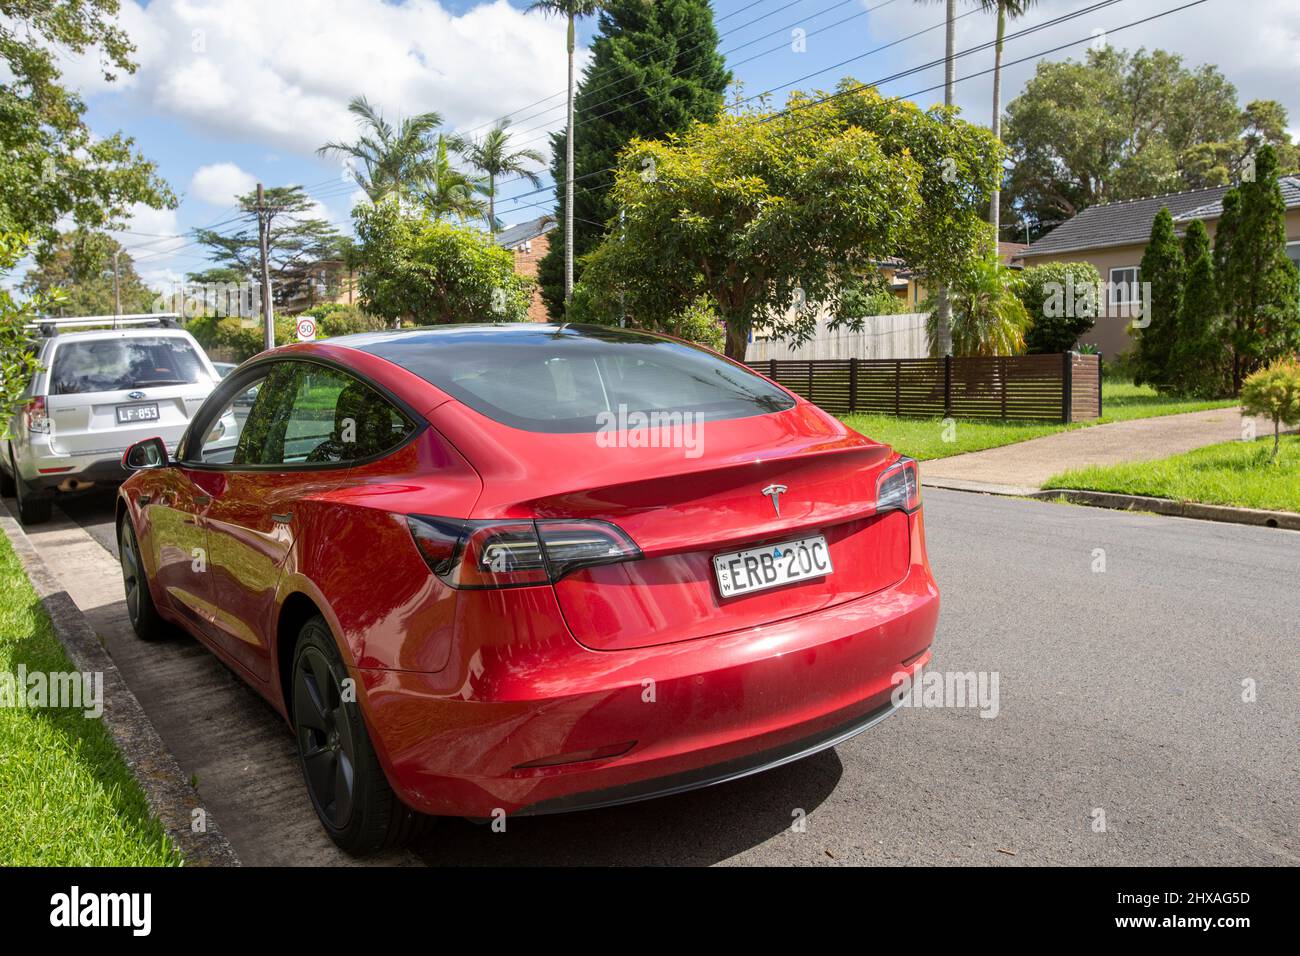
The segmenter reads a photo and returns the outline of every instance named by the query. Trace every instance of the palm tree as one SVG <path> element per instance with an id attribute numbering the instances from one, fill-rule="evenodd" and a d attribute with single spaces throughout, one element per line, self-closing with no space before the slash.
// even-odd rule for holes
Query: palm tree
<path id="1" fill-rule="evenodd" d="M 574 144 L 574 81 L 575 24 L 578 17 L 593 15 L 605 6 L 602 0 L 534 0 L 527 10 L 539 10 L 545 13 L 567 17 L 568 86 L 566 135 L 565 188 L 565 275 L 564 286 L 566 304 L 571 296 L 573 285 L 573 266 Z"/>
<path id="2" fill-rule="evenodd" d="M 944 2 L 946 9 L 945 57 L 945 106 L 952 108 L 955 98 L 955 28 L 957 0 L 917 0 L 917 2 L 930 4 Z M 952 307 L 946 283 L 939 282 L 936 291 L 937 329 L 938 355 L 945 356 L 952 354 L 951 322 L 952 318 Z"/>
<path id="3" fill-rule="evenodd" d="M 535 188 L 541 186 L 541 178 L 525 164 L 525 160 L 539 165 L 545 163 L 545 157 L 536 149 L 522 149 L 514 152 L 510 151 L 510 135 L 505 128 L 510 124 L 510 119 L 503 119 L 480 140 L 468 146 L 464 154 L 467 161 L 487 176 L 488 217 L 489 231 L 494 237 L 498 227 L 498 222 L 495 215 L 495 188 L 497 177 L 512 174 L 520 175 L 528 179 Z"/>
<path id="4" fill-rule="evenodd" d="M 983 10 L 997 13 L 997 32 L 995 50 L 995 62 L 993 76 L 993 106 L 992 129 L 995 139 L 1001 143 L 1001 71 L 1007 18 L 1020 18 L 1036 0 L 979 0 Z M 993 226 L 994 240 L 998 241 L 1000 233 L 1000 174 L 999 181 L 993 190 L 990 211 L 990 221 Z"/>
<path id="5" fill-rule="evenodd" d="M 351 165 L 351 175 L 373 204 L 392 196 L 400 203 L 424 179 L 433 148 L 430 136 L 442 122 L 441 114 L 431 111 L 404 119 L 395 127 L 383 118 L 382 113 L 363 96 L 356 96 L 349 102 L 348 109 L 357 119 L 362 132 L 353 143 L 330 142 L 317 149 L 317 154 L 323 156 L 332 152 L 348 157 L 361 165 Z"/>
<path id="6" fill-rule="evenodd" d="M 434 218 L 454 217 L 462 221 L 482 217 L 486 211 L 486 203 L 475 194 L 486 194 L 486 181 L 472 178 L 451 163 L 450 152 L 458 152 L 464 148 L 464 143 L 458 137 L 438 134 L 431 158 L 424 168 L 424 179 L 416 188 L 415 196 L 426 212 Z"/>
<path id="7" fill-rule="evenodd" d="M 1019 280 L 1017 273 L 1002 263 L 995 253 L 989 252 L 974 260 L 949 290 L 954 310 L 952 325 L 953 354 L 959 356 L 994 356 L 1022 354 L 1025 348 L 1025 335 L 1033 322 L 1017 292 Z M 937 354 L 937 321 L 933 310 L 927 326 L 932 354 Z"/>

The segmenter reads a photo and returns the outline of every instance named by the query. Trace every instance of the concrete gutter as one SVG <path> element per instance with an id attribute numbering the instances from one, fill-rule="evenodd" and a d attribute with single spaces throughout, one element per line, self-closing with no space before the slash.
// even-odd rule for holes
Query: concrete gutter
<path id="1" fill-rule="evenodd" d="M 1074 489 L 1046 489 L 1032 492 L 1029 497 L 1044 499 L 1061 499 L 1076 504 L 1114 509 L 1138 511 L 1196 519 L 1271 527 L 1300 531 L 1300 513 L 1235 507 L 1177 500 Z"/>
<path id="2" fill-rule="evenodd" d="M 0 525 L 17 554 L 53 626 L 53 630 L 77 671 L 104 674 L 104 707 L 102 721 L 143 792 L 152 814 L 160 821 L 168 837 L 191 866 L 238 866 L 239 858 L 210 813 L 204 810 L 204 831 L 196 832 L 192 829 L 193 811 L 201 808 L 197 793 L 185 778 L 183 772 L 87 620 L 33 546 L 16 520 L 7 513 L 0 512 Z"/>
<path id="3" fill-rule="evenodd" d="M 1271 527 L 1300 531 L 1300 513 L 1235 507 L 1151 497 L 1072 489 L 1048 489 L 941 478 L 926 479 L 923 474 L 923 487 L 1044 500 L 1063 500 L 1073 504 L 1213 521 Z"/>

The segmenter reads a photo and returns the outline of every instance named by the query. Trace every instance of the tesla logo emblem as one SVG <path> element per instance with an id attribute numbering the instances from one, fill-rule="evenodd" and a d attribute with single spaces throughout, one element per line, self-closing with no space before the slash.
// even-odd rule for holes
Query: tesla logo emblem
<path id="1" fill-rule="evenodd" d="M 776 515 L 780 517 L 780 495 L 784 493 L 788 490 L 786 485 L 780 484 L 770 484 L 761 490 L 761 494 L 770 498 L 772 502 Z"/>
<path id="2" fill-rule="evenodd" d="M 145 396 L 145 392 L 136 390 L 138 391 L 131 391 L 127 397 L 134 400 L 137 399 L 143 399 Z"/>

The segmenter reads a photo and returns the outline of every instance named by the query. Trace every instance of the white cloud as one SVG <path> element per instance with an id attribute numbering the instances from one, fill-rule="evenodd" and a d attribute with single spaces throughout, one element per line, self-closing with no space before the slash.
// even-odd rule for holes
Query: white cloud
<path id="1" fill-rule="evenodd" d="M 240 196 L 248 193 L 256 187 L 256 177 L 233 163 L 223 162 L 201 166 L 193 175 L 190 185 L 190 193 L 196 197 L 215 206 L 229 206 Z"/>
<path id="2" fill-rule="evenodd" d="M 206 4 L 154 2 L 145 7 L 129 0 L 122 4 L 121 22 L 137 46 L 138 72 L 111 85 L 102 83 L 95 58 L 65 60 L 65 76 L 88 95 L 116 91 L 154 113 L 177 117 L 208 134 L 308 153 L 327 141 L 352 138 L 356 127 L 345 105 L 353 95 L 364 94 L 391 118 L 429 110 L 440 111 L 449 127 L 469 129 L 565 87 L 564 24 L 558 19 L 525 12 L 498 0 L 455 14 L 432 0 L 415 0 L 399 5 L 377 0 L 217 0 Z M 538 119 L 562 123 L 562 108 Z"/>

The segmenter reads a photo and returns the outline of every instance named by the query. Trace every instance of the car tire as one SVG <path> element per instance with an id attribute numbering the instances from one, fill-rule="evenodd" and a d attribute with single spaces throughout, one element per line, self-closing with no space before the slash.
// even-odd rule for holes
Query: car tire
<path id="1" fill-rule="evenodd" d="M 32 493 L 19 476 L 11 447 L 10 452 L 10 462 L 14 477 L 13 482 L 19 520 L 25 526 L 43 523 L 51 518 L 53 498 L 50 494 Z"/>
<path id="2" fill-rule="evenodd" d="M 295 647 L 292 674 L 290 710 L 304 781 L 320 822 L 335 844 L 351 855 L 362 856 L 403 844 L 423 832 L 430 819 L 405 806 L 394 793 L 377 758 L 357 702 L 344 700 L 342 690 L 348 674 L 325 618 L 317 614 L 302 627 Z"/>
<path id="3" fill-rule="evenodd" d="M 18 483 L 12 477 L 18 473 L 18 469 L 13 467 L 13 450 L 5 457 L 9 459 L 9 466 L 14 471 L 5 471 L 3 464 L 0 464 L 0 498 L 13 498 L 18 492 Z"/>
<path id="4" fill-rule="evenodd" d="M 118 536 L 119 550 L 119 561 L 122 571 L 128 617 L 138 638 L 151 642 L 163 639 L 168 636 L 167 626 L 158 613 L 149 588 L 147 577 L 140 555 L 139 545 L 129 515 L 124 515 L 120 523 Z"/>

